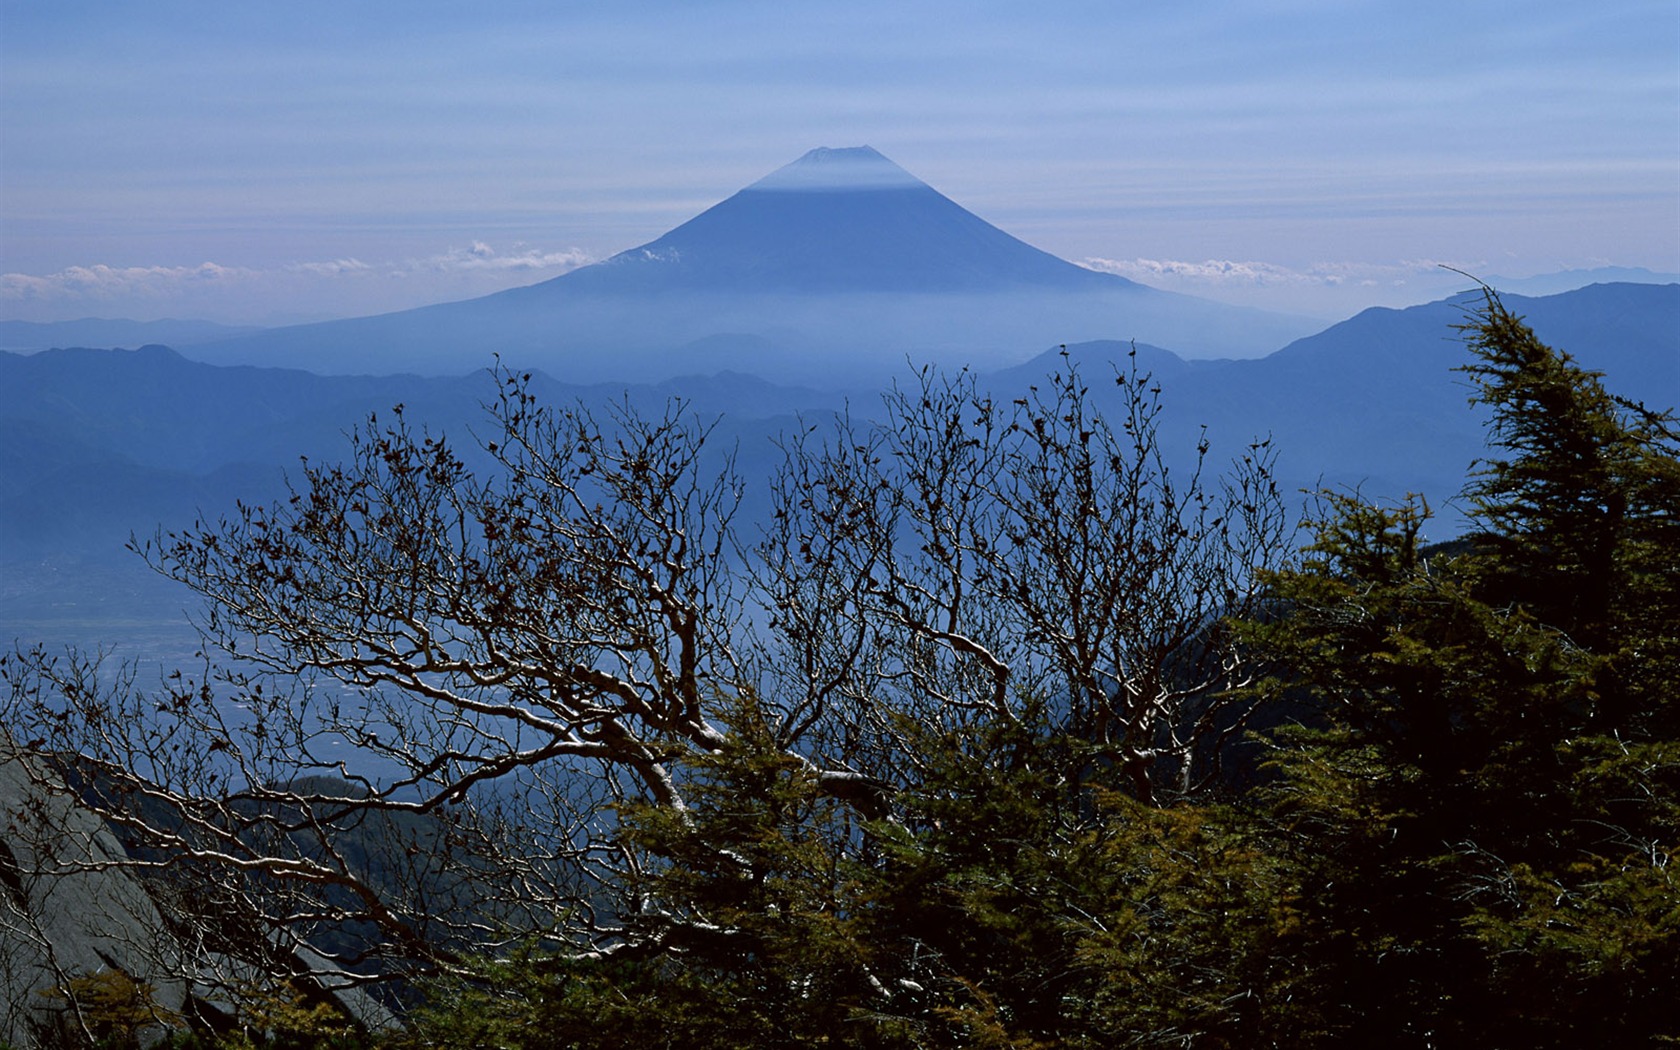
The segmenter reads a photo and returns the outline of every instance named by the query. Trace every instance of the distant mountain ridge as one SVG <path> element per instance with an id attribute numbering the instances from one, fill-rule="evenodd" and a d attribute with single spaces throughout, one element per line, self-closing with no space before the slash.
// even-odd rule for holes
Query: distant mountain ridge
<path id="1" fill-rule="evenodd" d="M 235 499 L 261 504 L 285 497 L 284 475 L 306 454 L 312 463 L 339 461 L 347 452 L 344 433 L 401 402 L 409 423 L 443 433 L 473 463 L 493 385 L 483 370 L 444 379 L 404 375 L 345 377 L 282 369 L 206 366 L 160 346 L 135 351 L 67 350 L 26 355 L 0 352 L 0 639 L 123 646 L 122 654 L 190 660 L 198 640 L 180 615 L 194 600 L 122 549 L 127 538 L 234 512 Z M 1256 438 L 1269 438 L 1278 452 L 1278 484 L 1298 507 L 1304 490 L 1356 488 L 1373 500 L 1423 493 L 1440 515 L 1429 538 L 1448 539 L 1465 525 L 1454 502 L 1471 462 L 1484 453 L 1483 418 L 1467 406 L 1466 351 L 1452 328 L 1475 301 L 1460 297 L 1402 310 L 1372 309 L 1258 360 L 1185 360 L 1167 350 L 1139 344 L 1137 356 L 1163 389 L 1163 447 L 1175 471 L 1187 468 L 1203 435 L 1212 443 L 1207 469 L 1217 472 Z M 684 398 L 704 420 L 717 419 L 710 447 L 748 482 L 739 521 L 749 532 L 768 512 L 766 479 L 777 460 L 777 439 L 842 410 L 864 418 L 878 408 L 877 389 L 802 389 L 722 372 L 708 377 L 588 387 L 537 376 L 536 393 L 547 403 L 630 401 L 647 411 L 662 412 L 673 397 Z M 1660 409 L 1680 405 L 1680 285 L 1599 285 L 1544 299 L 1506 296 L 1507 306 L 1530 319 L 1539 337 L 1605 374 L 1607 388 Z M 979 378 L 997 397 L 1019 396 L 1051 370 L 1079 362 L 1096 405 L 1117 396 L 1111 373 L 1126 365 L 1131 343 L 1109 340 L 1073 343 Z"/>
<path id="2" fill-rule="evenodd" d="M 1403 309 L 1372 308 L 1258 360 L 1185 362 L 1150 348 L 1140 348 L 1140 358 L 1162 383 L 1167 410 L 1180 438 L 1204 424 L 1216 455 L 1227 455 L 1255 436 L 1270 436 L 1278 452 L 1280 478 L 1288 489 L 1358 488 L 1369 498 L 1399 499 L 1413 492 L 1426 495 L 1440 516 L 1439 532 L 1450 534 L 1463 526 L 1461 511 L 1452 505 L 1471 462 L 1484 453 L 1484 415 L 1470 407 L 1471 383 L 1458 369 L 1471 359 L 1457 327 L 1482 303 L 1479 292 Z M 1541 340 L 1572 355 L 1583 367 L 1603 372 L 1606 389 L 1657 410 L 1680 409 L 1680 285 L 1599 284 L 1547 297 L 1502 296 L 1505 306 L 1528 322 Z M 1108 343 L 1069 348 L 1093 378 L 1127 349 Z M 1011 372 L 1020 381 L 1060 361 L 1048 353 Z"/>
<path id="3" fill-rule="evenodd" d="M 1657 272 L 1643 267 L 1604 266 L 1585 269 L 1572 269 L 1520 278 L 1493 276 L 1486 278 L 1486 283 L 1502 292 L 1534 297 L 1553 295 L 1594 284 L 1626 283 L 1649 284 L 1680 284 L 1680 273 Z"/>
<path id="4" fill-rule="evenodd" d="M 213 513 L 230 508 L 234 496 L 261 500 L 302 454 L 317 462 L 343 454 L 343 431 L 401 401 L 409 419 L 447 433 L 470 450 L 492 387 L 484 371 L 442 379 L 410 375 L 330 377 L 295 370 L 205 366 L 162 346 L 135 351 L 65 350 L 0 358 L 0 564 L 90 542 L 115 555 L 128 533 L 189 515 L 196 506 Z M 1184 452 L 1206 426 L 1217 456 L 1226 456 L 1255 436 L 1271 434 L 1280 448 L 1285 486 L 1364 485 L 1375 496 L 1420 491 L 1445 501 L 1482 445 L 1481 422 L 1466 406 L 1470 387 L 1456 370 L 1468 356 L 1454 329 L 1477 299 L 1463 296 L 1402 310 L 1374 308 L 1259 360 L 1185 360 L 1168 350 L 1139 344 L 1140 363 L 1162 384 L 1171 427 L 1166 439 Z M 1507 305 L 1532 323 L 1540 337 L 1606 374 L 1608 389 L 1664 409 L 1680 405 L 1680 285 L 1597 285 L 1561 295 L 1535 299 L 1506 296 Z M 549 400 L 629 398 L 656 411 L 678 396 L 704 416 L 721 416 L 720 447 L 739 441 L 744 474 L 765 470 L 774 435 L 792 426 L 796 416 L 842 408 L 866 415 L 875 405 L 873 390 L 806 389 L 772 383 L 755 376 L 725 373 L 705 377 L 590 387 L 539 377 L 538 393 Z M 1110 339 L 1069 345 L 1100 399 L 1115 361 L 1123 363 L 1132 345 Z M 1023 390 L 1066 362 L 1057 349 L 983 378 L 998 391 Z"/>

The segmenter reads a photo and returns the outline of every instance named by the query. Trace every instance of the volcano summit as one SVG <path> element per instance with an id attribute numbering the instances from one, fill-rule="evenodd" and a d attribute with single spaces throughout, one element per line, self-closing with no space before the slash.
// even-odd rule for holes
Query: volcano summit
<path id="1" fill-rule="evenodd" d="M 897 293 L 985 291 L 1032 288 L 1074 291 L 1118 288 L 1133 282 L 1081 268 L 1026 244 L 962 208 L 868 146 L 811 151 L 652 242 L 557 280 L 615 290 L 700 290 L 742 293 L 791 292 L 816 294 L 859 291 Z"/>
<path id="2" fill-rule="evenodd" d="M 1310 322 L 1159 291 L 1069 263 L 1019 240 L 967 211 L 872 148 L 814 149 L 653 241 L 549 281 L 472 300 L 371 317 L 271 330 L 251 337 L 194 347 L 192 354 L 210 362 L 282 365 L 324 372 L 460 373 L 487 364 L 494 353 L 518 367 L 536 367 L 569 381 L 652 379 L 730 369 L 786 381 L 870 381 L 910 360 L 994 366 L 1026 359 L 1050 345 L 1096 338 L 1133 339 L 1168 347 L 1186 356 L 1257 356 L 1315 328 Z"/>

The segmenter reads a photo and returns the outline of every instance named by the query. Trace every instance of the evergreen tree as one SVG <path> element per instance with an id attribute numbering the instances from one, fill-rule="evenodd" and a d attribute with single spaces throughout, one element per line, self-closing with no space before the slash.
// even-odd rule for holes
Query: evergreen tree
<path id="1" fill-rule="evenodd" d="M 1431 1046 L 1607 1046 L 1680 1034 L 1672 990 L 1680 976 L 1680 911 L 1670 864 L 1680 823 L 1680 743 L 1674 731 L 1675 622 L 1679 454 L 1669 418 L 1609 396 L 1596 377 L 1542 343 L 1489 292 L 1484 312 L 1469 328 L 1478 401 L 1491 407 L 1491 457 L 1467 491 L 1482 530 L 1448 551 L 1422 544 L 1427 507 L 1418 499 L 1385 510 L 1348 495 L 1327 497 L 1304 566 L 1273 578 L 1286 617 L 1250 630 L 1279 662 L 1277 687 L 1312 699 L 1325 725 L 1281 734 L 1266 804 L 1308 916 L 1295 947 L 1316 1004 L 1297 1043 Z"/>

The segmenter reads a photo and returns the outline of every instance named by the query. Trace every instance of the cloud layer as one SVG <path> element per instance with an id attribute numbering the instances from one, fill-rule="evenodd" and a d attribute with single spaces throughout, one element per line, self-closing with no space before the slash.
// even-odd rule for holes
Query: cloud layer
<path id="1" fill-rule="evenodd" d="M 145 266 L 75 265 L 48 274 L 0 273 L 0 313 L 11 319 L 47 321 L 103 316 L 147 320 L 169 317 L 192 317 L 234 323 L 275 324 L 389 311 L 485 294 L 554 277 L 594 261 L 579 249 L 547 250 L 520 244 L 502 253 L 480 239 L 464 247 L 454 247 L 430 256 L 372 263 L 353 257 L 292 263 L 265 269 L 206 262 L 193 266 Z M 275 301 L 288 304 L 284 313 L 273 311 Z"/>
<path id="2" fill-rule="evenodd" d="M 1119 275 L 1166 290 L 1198 295 L 1238 304 L 1329 317 L 1343 317 L 1371 305 L 1402 306 L 1428 301 L 1464 287 L 1469 281 L 1457 270 L 1473 273 L 1487 270 L 1486 262 L 1411 260 L 1384 264 L 1360 262 L 1318 262 L 1297 268 L 1269 262 L 1213 259 L 1199 262 L 1143 258 L 1121 259 L 1093 257 L 1080 260 L 1086 268 Z"/>

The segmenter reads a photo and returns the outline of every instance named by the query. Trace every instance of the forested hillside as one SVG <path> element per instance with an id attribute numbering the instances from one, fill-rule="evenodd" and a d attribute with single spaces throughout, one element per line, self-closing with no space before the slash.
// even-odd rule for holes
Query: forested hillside
<path id="1" fill-rule="evenodd" d="M 1672 864 L 1680 810 L 1680 427 L 1666 407 L 1621 399 L 1488 295 L 1465 329 L 1459 376 L 1487 419 L 1487 455 L 1463 481 L 1464 536 L 1433 547 L 1424 534 L 1437 493 L 1375 503 L 1350 488 L 1322 492 L 1303 534 L 1294 531 L 1270 441 L 1199 449 L 1182 465 L 1163 450 L 1162 388 L 1140 365 L 1095 375 L 1064 355 L 1053 377 L 1010 397 L 930 368 L 895 389 L 876 421 L 838 414 L 784 435 L 763 529 L 738 520 L 747 487 L 692 413 L 549 404 L 524 374 L 501 372 L 471 457 L 397 411 L 368 422 L 340 460 L 309 461 L 273 504 L 242 505 L 142 544 L 146 560 L 202 597 L 209 662 L 157 683 L 122 676 L 90 655 L 26 649 L 0 660 L 10 757 L 37 788 L 100 815 L 127 849 L 120 863 L 166 911 L 173 946 L 127 984 L 74 973 L 35 1008 L 71 1038 L 130 1045 L 148 1032 L 199 1045 L 533 1047 L 1571 1047 L 1680 1041 L 1680 894 Z M 354 1022 L 325 988 L 365 986 L 402 1024 Z M 206 994 L 147 1014 L 156 985 L 183 972 Z M 63 834 L 19 815 L 15 836 Z"/>

